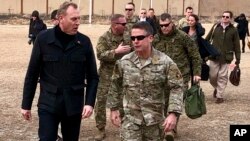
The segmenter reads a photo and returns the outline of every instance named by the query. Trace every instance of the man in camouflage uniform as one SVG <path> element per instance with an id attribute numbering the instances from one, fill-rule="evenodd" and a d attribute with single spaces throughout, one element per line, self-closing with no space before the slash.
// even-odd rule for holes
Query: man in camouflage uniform
<path id="1" fill-rule="evenodd" d="M 155 49 L 151 45 L 153 38 L 153 28 L 146 22 L 139 22 L 132 26 L 131 39 L 134 46 L 134 51 L 117 61 L 113 72 L 111 86 L 109 93 L 110 98 L 111 120 L 113 124 L 119 127 L 121 126 L 121 137 L 123 141 L 159 141 L 163 140 L 163 132 L 168 132 L 175 128 L 177 117 L 182 112 L 183 98 L 183 93 L 182 89 L 183 81 L 182 76 L 177 66 L 173 61 L 173 60 L 163 53 Z M 123 100 L 124 116 L 121 124 L 121 119 L 119 111 L 119 103 Z M 168 105 L 168 112 L 167 117 L 164 116 L 164 105 Z M 164 101 L 165 97 L 169 97 L 169 101 Z M 165 93 L 166 89 L 169 89 L 170 93 Z M 121 99 L 120 95 L 124 95 L 123 99 Z"/>
<path id="2" fill-rule="evenodd" d="M 191 7 L 186 7 L 185 16 L 186 17 L 181 18 L 178 22 L 178 29 L 183 30 L 181 29 L 189 25 L 188 21 L 188 17 L 192 14 L 193 14 L 193 8 Z"/>
<path id="3" fill-rule="evenodd" d="M 172 20 L 171 16 L 167 13 L 163 13 L 160 18 L 159 24 L 160 23 L 161 32 L 155 36 L 155 39 L 153 43 L 153 46 L 157 49 L 163 52 L 169 56 L 176 63 L 182 74 L 184 84 L 183 89 L 184 93 L 188 88 L 188 83 L 190 79 L 190 70 L 192 70 L 193 76 L 192 80 L 193 78 L 194 82 L 198 82 L 201 78 L 200 79 L 201 67 L 201 58 L 199 53 L 198 48 L 195 44 L 195 42 L 185 33 L 184 32 L 177 29 L 172 21 Z M 176 134 L 177 130 L 177 128 L 172 132 L 168 133 L 169 138 L 173 138 L 175 132 Z"/>
<path id="4" fill-rule="evenodd" d="M 136 23 L 139 22 L 139 18 L 138 17 L 134 15 L 135 9 L 135 4 L 132 2 L 130 2 L 126 4 L 125 7 L 125 15 L 127 23 L 126 25 L 126 29 L 124 33 L 124 38 L 126 41 L 130 41 L 130 34 L 132 26 Z M 126 42 L 123 44 L 130 44 L 130 42 Z"/>
<path id="5" fill-rule="evenodd" d="M 95 112 L 96 128 L 97 126 L 99 132 L 98 133 L 95 138 L 97 140 L 101 140 L 105 137 L 106 115 L 106 106 L 107 96 L 108 90 L 110 86 L 110 81 L 112 73 L 115 63 L 115 61 L 119 59 L 125 54 L 129 53 L 131 49 L 132 48 L 128 45 L 123 45 L 124 40 L 123 38 L 123 34 L 125 29 L 126 21 L 124 15 L 119 14 L 115 14 L 111 19 L 111 25 L 110 29 L 101 36 L 98 41 L 96 49 L 97 55 L 97 57 L 100 61 L 99 73 L 100 79 L 97 92 L 97 98 L 95 108 Z"/>

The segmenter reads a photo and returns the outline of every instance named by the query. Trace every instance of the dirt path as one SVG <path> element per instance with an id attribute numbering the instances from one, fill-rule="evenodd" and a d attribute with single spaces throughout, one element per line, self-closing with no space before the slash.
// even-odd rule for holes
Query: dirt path
<path id="1" fill-rule="evenodd" d="M 17 25 L 13 26 L 9 25 L 0 25 L 0 120 L 0 141 L 37 141 L 37 130 L 38 126 L 37 109 L 36 105 L 38 94 L 37 92 L 32 108 L 33 118 L 31 122 L 26 122 L 21 118 L 20 109 L 22 94 L 23 82 L 27 67 L 31 51 L 32 46 L 27 44 L 27 37 L 28 25 Z M 239 88 L 229 84 L 225 92 L 226 101 L 222 104 L 218 105 L 214 103 L 215 99 L 212 98 L 213 89 L 208 82 L 202 82 L 201 85 L 206 95 L 207 108 L 208 112 L 207 115 L 195 120 L 188 119 L 185 115 L 181 116 L 179 127 L 179 134 L 177 141 L 229 141 L 229 124 L 250 124 L 250 110 L 249 105 L 250 97 L 249 93 L 250 73 L 250 65 L 247 60 L 250 60 L 250 52 L 247 47 L 246 53 L 242 54 L 242 60 L 240 65 L 242 70 L 242 79 Z M 108 26 L 102 25 L 81 25 L 80 31 L 90 37 L 94 47 L 96 44 L 98 37 L 108 29 Z M 96 132 L 95 123 L 93 117 L 83 121 L 81 130 L 80 141 L 93 141 L 93 138 Z M 119 132 L 108 120 L 107 135 L 106 141 L 119 141 Z M 210 26 L 212 25 L 204 25 L 207 27 L 207 33 Z"/>

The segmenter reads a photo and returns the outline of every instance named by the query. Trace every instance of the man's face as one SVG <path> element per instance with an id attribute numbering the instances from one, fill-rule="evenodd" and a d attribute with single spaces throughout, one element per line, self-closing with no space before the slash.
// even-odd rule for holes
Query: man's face
<path id="1" fill-rule="evenodd" d="M 223 13 L 222 17 L 221 22 L 227 24 L 231 22 L 230 13 Z"/>
<path id="2" fill-rule="evenodd" d="M 146 18 L 147 14 L 146 10 L 141 10 L 140 13 L 140 17 L 145 18 Z"/>
<path id="3" fill-rule="evenodd" d="M 117 22 L 114 23 L 115 28 L 114 29 L 117 35 L 123 35 L 124 32 L 126 28 L 126 18 L 124 17 L 120 18 L 119 18 Z"/>
<path id="4" fill-rule="evenodd" d="M 70 5 L 66 11 L 66 14 L 64 14 L 58 15 L 59 22 L 60 28 L 61 26 L 62 31 L 70 35 L 73 35 L 77 33 L 79 25 L 80 25 L 80 15 L 79 10 L 78 10 L 71 6 Z"/>
<path id="5" fill-rule="evenodd" d="M 193 9 L 187 9 L 185 14 L 187 18 L 193 13 Z"/>
<path id="6" fill-rule="evenodd" d="M 52 18 L 51 23 L 56 26 L 56 24 L 57 26 L 59 22 L 58 19 L 53 19 Z"/>
<path id="7" fill-rule="evenodd" d="M 154 15 L 154 11 L 153 10 L 149 10 L 148 13 L 148 17 L 151 17 L 151 19 Z"/>
<path id="8" fill-rule="evenodd" d="M 161 20 L 159 21 L 161 30 L 164 35 L 167 35 L 171 33 L 173 29 L 173 23 L 168 19 L 167 19 L 163 21 Z"/>
<path id="9" fill-rule="evenodd" d="M 134 6 L 130 4 L 126 4 L 125 9 L 125 16 L 128 17 L 132 17 L 134 14 Z"/>
<path id="10" fill-rule="evenodd" d="M 35 21 L 37 18 L 38 17 L 32 16 L 32 20 Z"/>
<path id="11" fill-rule="evenodd" d="M 142 52 L 147 51 L 150 46 L 151 48 L 151 42 L 153 41 L 153 37 L 152 35 L 148 35 L 144 30 L 135 28 L 136 29 L 132 29 L 131 32 L 131 38 L 133 45 L 135 51 L 138 52 Z"/>

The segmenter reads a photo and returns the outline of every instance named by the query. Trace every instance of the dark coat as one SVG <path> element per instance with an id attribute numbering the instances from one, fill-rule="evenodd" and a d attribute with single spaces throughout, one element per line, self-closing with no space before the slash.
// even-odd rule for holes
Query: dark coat
<path id="1" fill-rule="evenodd" d="M 220 55 L 220 54 L 215 47 L 214 47 L 206 40 L 202 37 L 205 33 L 205 29 L 202 27 L 200 23 L 199 22 L 196 26 L 197 42 L 197 44 L 199 48 L 199 52 L 201 56 L 202 60 L 203 59 L 206 57 L 211 56 L 215 57 Z M 187 26 L 182 29 L 182 30 L 188 34 L 190 27 L 191 26 Z"/>
<path id="2" fill-rule="evenodd" d="M 153 29 L 153 34 L 154 36 L 157 32 L 157 26 L 153 19 L 147 17 L 146 19 L 146 23 L 147 21 L 151 26 Z"/>
<path id="3" fill-rule="evenodd" d="M 249 35 L 248 22 L 246 19 L 247 18 L 236 17 L 234 21 L 238 23 L 237 28 L 240 39 L 245 39 L 246 35 L 250 36 Z"/>
<path id="4" fill-rule="evenodd" d="M 63 47 L 55 35 L 55 28 L 49 29 L 39 34 L 35 42 L 31 56 L 25 80 L 23 94 L 22 108 L 27 110 L 31 109 L 33 99 L 35 94 L 37 83 L 38 78 L 40 77 L 40 94 L 38 102 L 38 108 L 45 109 L 52 113 L 65 113 L 70 116 L 71 115 L 78 114 L 82 112 L 83 106 L 85 100 L 85 105 L 89 105 L 94 107 L 96 95 L 97 87 L 99 79 L 98 77 L 94 53 L 90 39 L 86 36 L 80 33 L 77 33 L 74 40 L 70 42 L 68 46 L 64 49 Z M 84 92 L 86 98 L 84 101 Z M 86 92 L 84 91 L 86 86 Z"/>
<path id="5" fill-rule="evenodd" d="M 31 19 L 30 18 L 29 33 L 29 38 L 35 39 L 38 34 L 43 30 L 46 30 L 47 28 L 46 24 L 40 19 L 39 18 L 35 20 Z"/>

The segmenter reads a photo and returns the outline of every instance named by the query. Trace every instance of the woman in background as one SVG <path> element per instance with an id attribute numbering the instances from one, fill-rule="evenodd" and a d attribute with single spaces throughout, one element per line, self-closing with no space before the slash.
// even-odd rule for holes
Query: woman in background
<path id="1" fill-rule="evenodd" d="M 34 10 L 31 15 L 30 23 L 29 28 L 29 33 L 28 37 L 31 39 L 27 42 L 30 44 L 33 43 L 34 45 L 34 42 L 37 36 L 42 30 L 46 30 L 47 28 L 46 24 L 44 24 L 44 22 L 40 19 L 39 14 L 40 13 L 36 10 Z"/>
<path id="2" fill-rule="evenodd" d="M 246 52 L 245 51 L 245 41 L 246 33 L 249 37 L 248 22 L 246 19 L 246 17 L 244 13 L 241 13 L 239 16 L 234 19 L 234 21 L 238 23 L 237 28 L 240 39 L 241 41 L 242 39 L 242 53 Z"/>

